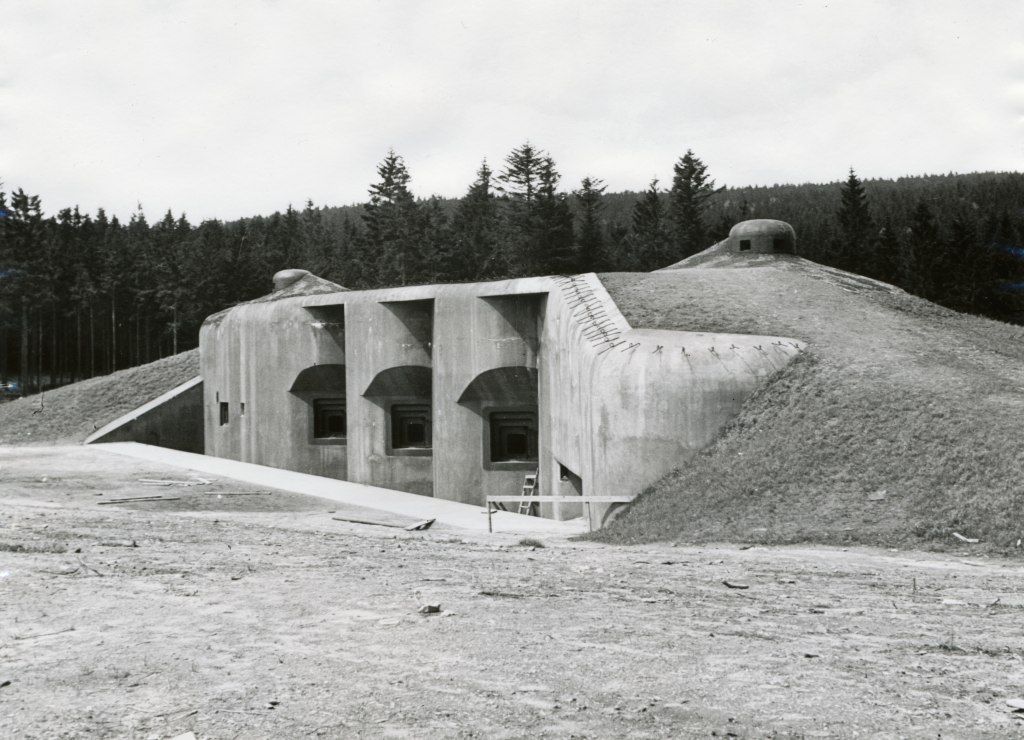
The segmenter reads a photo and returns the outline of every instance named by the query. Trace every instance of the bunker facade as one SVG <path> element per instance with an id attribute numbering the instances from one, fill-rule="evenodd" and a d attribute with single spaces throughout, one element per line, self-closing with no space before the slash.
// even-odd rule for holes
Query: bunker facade
<path id="1" fill-rule="evenodd" d="M 787 364 L 801 348 L 798 341 L 777 337 L 633 329 L 595 275 L 543 277 L 480 283 L 349 291 L 299 269 L 275 275 L 275 293 L 209 317 L 200 336 L 206 454 L 483 506 L 487 495 L 519 495 L 526 475 L 537 472 L 540 495 L 636 496 L 709 444 L 760 382 Z M 582 514 L 580 504 L 551 503 L 540 505 L 541 515 L 568 519 Z M 594 508 L 595 526 L 605 514 L 606 508 Z"/>

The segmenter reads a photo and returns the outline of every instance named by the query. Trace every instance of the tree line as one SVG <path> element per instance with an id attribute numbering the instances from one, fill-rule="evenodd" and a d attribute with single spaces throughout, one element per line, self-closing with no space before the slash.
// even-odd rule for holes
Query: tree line
<path id="1" fill-rule="evenodd" d="M 381 162 L 364 204 L 337 208 L 306 206 L 231 222 L 208 220 L 195 224 L 170 212 L 151 224 L 140 205 L 125 223 L 104 213 L 82 214 L 76 206 L 46 216 L 39 196 L 0 188 L 0 379 L 18 378 L 27 393 L 142 363 L 197 346 L 199 324 L 208 314 L 268 292 L 270 275 L 283 268 L 300 267 L 350 288 L 485 280 L 545 274 L 659 269 L 704 249 L 725 236 L 733 224 L 749 218 L 780 218 L 795 226 L 800 256 L 893 283 L 946 306 L 1019 323 L 1024 317 L 1024 174 L 994 173 L 862 181 L 851 169 L 844 183 L 717 188 L 705 163 L 690 150 L 676 160 L 668 188 L 653 180 L 644 192 L 608 193 L 602 179 L 587 175 L 574 190 L 565 189 L 552 156 L 527 142 L 511 151 L 496 172 L 484 161 L 461 199 L 417 198 L 403 157 L 390 150 Z"/>

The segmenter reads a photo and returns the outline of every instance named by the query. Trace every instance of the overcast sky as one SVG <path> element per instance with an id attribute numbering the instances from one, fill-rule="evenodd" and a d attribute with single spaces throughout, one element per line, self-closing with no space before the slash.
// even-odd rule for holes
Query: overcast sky
<path id="1" fill-rule="evenodd" d="M 426 2 L 198 1 L 120 2 L 0 0 L 0 181 L 42 195 L 47 212 L 73 204 L 126 216 L 140 201 L 152 219 L 170 208 L 195 220 L 269 213 L 311 198 L 318 206 L 362 202 L 380 159 L 391 146 L 406 159 L 416 195 L 461 196 L 484 156 L 497 170 L 510 149 L 528 139 L 552 154 L 569 190 L 586 174 L 604 178 L 610 190 L 642 189 L 654 176 L 669 184 L 672 164 L 689 147 L 705 160 L 720 185 L 838 180 L 852 164 L 864 178 L 955 171 L 1024 170 L 1024 1 L 852 2 L 598 2 Z"/>

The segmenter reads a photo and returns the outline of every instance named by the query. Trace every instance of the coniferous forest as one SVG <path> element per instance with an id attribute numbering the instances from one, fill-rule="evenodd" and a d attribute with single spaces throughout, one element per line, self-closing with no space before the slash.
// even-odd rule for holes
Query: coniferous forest
<path id="1" fill-rule="evenodd" d="M 380 163 L 364 204 L 340 207 L 306 206 L 229 222 L 210 220 L 193 225 L 184 213 L 167 213 L 152 222 L 140 205 L 125 223 L 103 212 L 81 213 L 77 207 L 46 211 L 39 195 L 0 185 L 0 380 L 15 379 L 29 393 L 148 361 L 197 346 L 199 325 L 211 312 L 268 293 L 273 272 L 297 266 L 352 289 L 592 271 L 644 271 L 661 268 L 695 253 L 724 237 L 734 223 L 751 218 L 778 218 L 796 229 L 798 254 L 812 260 L 886 281 L 950 308 L 1007 321 L 1024 323 L 1024 173 L 982 173 L 863 180 L 851 169 L 838 183 L 718 188 L 709 166 L 689 150 L 674 163 L 672 182 L 652 181 L 644 192 L 609 193 L 599 176 L 586 176 L 575 188 L 563 182 L 553 158 L 529 142 L 514 149 L 495 170 L 483 162 L 461 198 L 416 197 L 414 178 L 399 155 L 390 151 Z"/>

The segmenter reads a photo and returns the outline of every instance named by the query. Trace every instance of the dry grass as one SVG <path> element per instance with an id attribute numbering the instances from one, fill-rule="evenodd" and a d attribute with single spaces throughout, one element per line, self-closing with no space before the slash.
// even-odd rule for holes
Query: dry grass
<path id="1" fill-rule="evenodd" d="M 90 379 L 0 405 L 0 445 L 49 444 L 80 443 L 96 429 L 199 374 L 199 350 L 192 350 L 141 366 Z"/>
<path id="2" fill-rule="evenodd" d="M 794 259 L 762 267 L 739 269 L 689 269 L 651 274 L 614 274 L 601 277 L 632 325 L 647 328 L 738 331 L 797 337 L 810 343 L 808 352 L 754 396 L 710 449 L 656 485 L 595 539 L 618 543 L 663 540 L 787 543 L 804 541 L 926 547 L 956 545 L 952 531 L 983 540 L 975 549 L 1010 548 L 1023 536 L 1024 478 L 1024 346 L 1021 328 L 949 311 L 896 290 Z"/>

